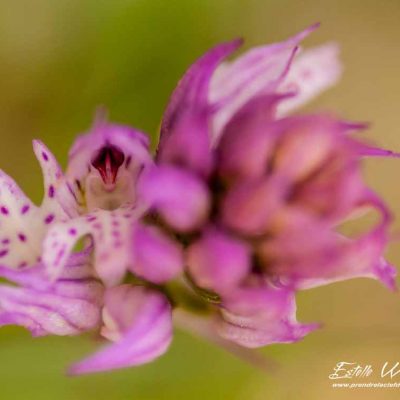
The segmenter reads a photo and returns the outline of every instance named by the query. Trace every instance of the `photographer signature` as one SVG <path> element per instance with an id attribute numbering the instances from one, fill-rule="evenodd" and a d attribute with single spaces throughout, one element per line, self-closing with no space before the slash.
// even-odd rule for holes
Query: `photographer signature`
<path id="1" fill-rule="evenodd" d="M 370 365 L 364 365 L 354 362 L 339 361 L 333 369 L 333 373 L 329 374 L 329 379 L 335 380 L 338 379 L 347 379 L 369 377 L 374 373 L 374 368 Z M 396 362 L 390 365 L 389 362 L 385 362 L 380 370 L 380 378 L 388 377 L 392 379 L 400 373 L 400 362 Z"/>

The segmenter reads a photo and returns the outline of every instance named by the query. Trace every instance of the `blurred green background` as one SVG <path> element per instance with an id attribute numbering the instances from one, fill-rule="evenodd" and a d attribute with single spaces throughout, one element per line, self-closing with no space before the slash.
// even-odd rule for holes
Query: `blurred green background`
<path id="1" fill-rule="evenodd" d="M 346 72 L 339 86 L 322 96 L 307 108 L 336 110 L 343 116 L 357 120 L 372 121 L 374 126 L 364 135 L 379 145 L 400 151 L 399 113 L 400 27 L 400 2 L 396 0 L 339 0 L 335 1 L 307 0 L 179 0 L 169 1 L 147 0 L 3 0 L 0 4 L 0 90 L 1 168 L 14 176 L 28 194 L 38 201 L 42 190 L 40 173 L 31 150 L 31 138 L 42 138 L 65 166 L 67 151 L 76 134 L 89 126 L 96 106 L 106 104 L 113 120 L 134 125 L 152 134 L 153 143 L 162 112 L 170 92 L 185 69 L 194 59 L 216 43 L 239 36 L 246 37 L 246 46 L 281 40 L 317 21 L 322 21 L 322 28 L 305 42 L 308 46 L 332 40 L 341 43 Z M 357 280 L 312 290 L 299 295 L 299 319 L 303 321 L 324 321 L 325 327 L 296 345 L 276 345 L 264 349 L 265 355 L 279 361 L 280 367 L 267 376 L 220 350 L 183 333 L 178 333 L 168 354 L 151 364 L 139 368 L 91 376 L 69 378 L 65 376 L 65 367 L 94 349 L 98 344 L 88 337 L 31 339 L 22 329 L 6 328 L 0 330 L 0 399 L 78 400 L 167 399 L 341 399 L 398 399 L 398 389 L 372 390 L 332 389 L 328 376 L 337 362 L 344 360 L 380 366 L 386 361 L 400 360 L 400 299 L 398 294 L 389 293 L 375 281 Z M 370 160 L 366 168 L 366 178 L 385 198 L 400 218 L 399 160 Z M 393 243 L 387 257 L 400 266 L 400 246 Z M 397 222 L 394 232 L 400 228 Z"/>

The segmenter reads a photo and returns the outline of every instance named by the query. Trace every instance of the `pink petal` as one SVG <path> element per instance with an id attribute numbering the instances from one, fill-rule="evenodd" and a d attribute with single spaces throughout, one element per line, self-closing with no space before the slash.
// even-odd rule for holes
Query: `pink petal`
<path id="1" fill-rule="evenodd" d="M 250 249 L 246 243 L 235 238 L 221 231 L 214 228 L 208 228 L 203 234 L 201 238 L 189 246 L 187 259 L 188 269 L 192 278 L 197 285 L 203 288 L 212 290 L 218 293 L 223 293 L 234 289 L 245 277 L 249 273 L 251 257 Z"/>
<path id="2" fill-rule="evenodd" d="M 19 287 L 0 285 L 0 325 L 21 325 L 30 330 L 34 336 L 47 334 L 64 335 L 75 335 L 94 328 L 98 325 L 100 318 L 100 308 L 103 291 L 100 283 L 91 278 L 85 277 L 79 277 L 85 268 L 85 264 L 77 264 L 72 266 L 67 279 L 62 278 L 53 285 L 46 280 L 44 268 L 40 265 L 20 271 L 13 270 L 0 266 L 0 276 L 20 285 Z"/>
<path id="3" fill-rule="evenodd" d="M 329 260 L 324 267 L 318 269 L 316 266 L 312 277 L 299 278 L 295 280 L 297 289 L 307 289 L 325 285 L 340 281 L 357 278 L 372 278 L 380 281 L 391 290 L 396 290 L 396 281 L 397 269 L 382 258 L 383 250 L 388 241 L 385 233 L 383 229 L 378 229 L 352 242 L 344 249 L 335 264 L 330 265 Z"/>
<path id="4" fill-rule="evenodd" d="M 284 42 L 253 48 L 231 63 L 226 63 L 221 65 L 214 75 L 211 84 L 209 98 L 211 103 L 221 103 L 222 106 L 216 114 L 213 121 L 213 138 L 214 142 L 218 140 L 223 128 L 229 120 L 235 113 L 239 109 L 250 99 L 257 96 L 262 93 L 274 93 L 282 82 L 288 72 L 291 63 L 300 42 L 310 33 L 318 27 L 314 25 Z"/>
<path id="5" fill-rule="evenodd" d="M 327 159 L 336 151 L 342 151 L 341 157 L 350 158 L 343 150 L 345 138 L 336 120 L 324 115 L 312 115 L 310 116 L 304 116 L 288 118 L 277 123 L 281 131 L 281 140 L 276 151 L 273 168 L 279 170 L 279 174 L 294 182 L 304 180 L 313 173 L 323 166 Z"/>
<path id="6" fill-rule="evenodd" d="M 209 113 L 203 109 L 199 108 L 190 112 L 186 111 L 180 113 L 179 121 L 175 121 L 173 130 L 163 142 L 159 149 L 157 156 L 157 160 L 159 164 L 171 164 L 186 168 L 204 176 L 208 176 L 213 164 L 213 158 L 211 150 L 209 135 Z"/>
<path id="7" fill-rule="evenodd" d="M 239 47 L 241 43 L 240 39 L 230 42 L 224 43 L 217 46 L 210 50 L 193 64 L 184 75 L 178 84 L 172 95 L 164 115 L 162 123 L 159 148 L 161 151 L 166 140 L 172 133 L 175 127 L 175 123 L 180 120 L 180 115 L 188 109 L 196 108 L 204 110 L 207 104 L 210 80 L 215 69 L 221 61 Z"/>
<path id="8" fill-rule="evenodd" d="M 158 228 L 141 224 L 136 224 L 133 230 L 133 242 L 132 246 L 133 256 L 133 261 L 128 267 L 133 273 L 153 283 L 160 284 L 172 279 L 182 272 L 184 264 L 183 254 L 183 250 L 179 242 L 172 237 L 169 237 Z"/>
<path id="9" fill-rule="evenodd" d="M 158 292 L 141 287 L 126 285 L 109 289 L 106 295 L 104 315 L 106 324 L 101 333 L 106 337 L 112 339 L 115 343 L 106 347 L 93 355 L 71 367 L 70 372 L 74 374 L 91 373 L 114 369 L 131 367 L 149 362 L 162 355 L 168 348 L 172 338 L 172 326 L 171 307 L 165 296 Z"/>
<path id="10" fill-rule="evenodd" d="M 91 130 L 77 138 L 70 151 L 69 156 L 69 162 L 67 172 L 67 176 L 72 183 L 74 179 L 81 180 L 87 173 L 87 168 L 91 163 L 93 155 L 102 147 L 108 143 L 112 144 L 124 150 L 126 154 L 131 156 L 134 162 L 147 163 L 151 157 L 148 152 L 149 142 L 149 138 L 142 132 L 125 125 L 111 124 L 104 120 L 95 121 Z"/>
<path id="11" fill-rule="evenodd" d="M 76 197 L 80 204 L 80 213 L 91 211 L 97 208 L 111 210 L 127 203 L 134 203 L 136 199 L 136 183 L 138 176 L 145 165 L 153 163 L 149 150 L 149 139 L 141 132 L 127 126 L 108 123 L 105 119 L 96 120 L 91 130 L 77 139 L 72 147 L 69 156 L 69 161 L 66 175 L 70 192 Z M 95 162 L 97 156 L 112 148 L 119 154 L 119 162 L 112 167 L 108 177 L 101 173 L 104 166 Z"/>
<path id="12" fill-rule="evenodd" d="M 286 227 L 275 240 L 266 241 L 266 245 L 260 254 L 262 260 L 264 250 L 269 264 L 273 259 L 274 267 L 274 272 L 277 277 L 276 283 L 281 280 L 282 285 L 304 289 L 328 284 L 334 282 L 360 277 L 367 277 L 377 279 L 390 288 L 394 290 L 396 272 L 394 268 L 383 259 L 384 250 L 389 241 L 388 234 L 388 226 L 391 221 L 391 217 L 386 207 L 378 197 L 372 193 L 367 193 L 363 204 L 377 210 L 382 220 L 369 231 L 356 238 L 349 239 L 333 231 L 330 225 L 326 225 L 314 219 L 307 219 L 305 215 L 301 218 L 293 213 L 290 218 L 292 227 Z"/>
<path id="13" fill-rule="evenodd" d="M 264 176 L 268 162 L 273 155 L 278 137 L 278 131 L 274 123 L 270 123 L 274 120 L 276 108 L 280 101 L 284 100 L 285 96 L 267 94 L 252 98 L 239 109 L 228 123 L 224 129 L 216 150 L 217 154 L 218 166 L 219 174 L 230 180 L 234 180 L 243 178 Z"/>
<path id="14" fill-rule="evenodd" d="M 372 157 L 389 157 L 398 158 L 400 157 L 400 153 L 394 151 L 372 146 L 365 144 L 360 144 L 360 154 L 361 156 Z"/>
<path id="15" fill-rule="evenodd" d="M 276 214 L 283 206 L 288 192 L 287 182 L 279 177 L 273 175 L 270 177 L 265 177 L 240 181 L 233 186 L 222 200 L 221 211 L 221 221 L 227 227 L 242 235 L 257 236 L 265 234 L 270 229 L 270 225 Z"/>
<path id="16" fill-rule="evenodd" d="M 241 41 L 237 40 L 219 45 L 209 51 L 192 65 L 182 78 L 172 95 L 164 116 L 161 127 L 160 142 L 157 157 L 158 162 L 184 166 L 204 175 L 208 175 L 212 165 L 212 157 L 210 149 L 209 120 L 211 109 L 208 103 L 209 82 L 214 71 L 220 62 L 240 45 Z"/>
<path id="17" fill-rule="evenodd" d="M 291 343 L 299 340 L 312 331 L 318 328 L 318 324 L 299 324 L 296 320 L 296 306 L 293 292 L 285 289 L 269 288 L 260 288 L 256 289 L 244 289 L 232 295 L 223 301 L 223 307 L 221 311 L 221 318 L 217 326 L 220 335 L 225 338 L 245 347 L 255 348 L 275 343 Z"/>
<path id="18" fill-rule="evenodd" d="M 146 205 L 159 212 L 163 219 L 172 227 L 180 231 L 189 231 L 198 228 L 204 221 L 208 214 L 210 203 L 208 189 L 201 179 L 186 170 L 175 167 L 163 166 L 150 168 L 146 171 L 144 171 L 139 181 L 138 191 L 140 200 Z"/>

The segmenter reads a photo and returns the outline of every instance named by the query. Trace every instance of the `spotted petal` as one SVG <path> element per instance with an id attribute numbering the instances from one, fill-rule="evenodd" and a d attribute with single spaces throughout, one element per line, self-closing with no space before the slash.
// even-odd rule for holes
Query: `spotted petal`
<path id="1" fill-rule="evenodd" d="M 105 299 L 105 306 L 103 314 L 104 320 L 104 326 L 102 330 L 102 335 L 114 342 L 97 353 L 72 366 L 70 370 L 71 374 L 93 373 L 113 369 L 131 367 L 149 362 L 163 354 L 168 348 L 172 338 L 172 322 L 171 307 L 165 296 L 159 292 L 142 287 L 127 285 L 122 285 L 108 290 Z"/>
<path id="2" fill-rule="evenodd" d="M 21 190 L 11 177 L 0 171 L 0 262 L 5 265 L 16 268 L 35 264 L 41 256 L 41 244 L 45 233 L 49 226 L 57 220 L 64 220 L 76 212 L 76 204 L 74 198 L 68 193 L 60 167 L 54 157 L 44 144 L 38 141 L 33 141 L 34 150 L 42 169 L 45 189 L 44 197 L 40 208 L 33 204 Z"/>
<path id="3" fill-rule="evenodd" d="M 44 195 L 41 208 L 47 215 L 54 215 L 61 219 L 69 218 L 77 215 L 78 211 L 76 198 L 68 186 L 61 168 L 53 154 L 50 151 L 40 140 L 33 140 L 33 146 L 34 152 L 42 170 L 44 185 Z"/>
<path id="4" fill-rule="evenodd" d="M 98 209 L 84 216 L 54 225 L 49 231 L 43 244 L 43 260 L 52 279 L 56 279 L 62 271 L 74 247 L 80 238 L 91 235 L 94 245 L 94 266 L 98 275 L 106 285 L 115 285 L 121 281 L 131 260 L 132 254 L 132 225 L 140 215 L 140 210 L 129 207 L 122 207 L 112 211 Z"/>

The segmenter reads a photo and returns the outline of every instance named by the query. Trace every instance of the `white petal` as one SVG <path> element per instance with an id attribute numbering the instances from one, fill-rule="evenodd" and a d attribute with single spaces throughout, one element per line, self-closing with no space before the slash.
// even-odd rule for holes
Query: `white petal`
<path id="1" fill-rule="evenodd" d="M 278 107 L 278 115 L 283 116 L 298 108 L 311 100 L 317 96 L 322 92 L 335 85 L 341 77 L 342 70 L 342 66 L 339 59 L 339 47 L 334 43 L 330 43 L 307 50 L 300 54 L 293 62 L 288 74 L 280 85 L 278 90 L 283 93 L 288 92 L 294 92 L 296 95 L 279 104 Z"/>
<path id="2" fill-rule="evenodd" d="M 288 71 L 299 44 L 304 38 L 318 27 L 318 24 L 308 27 L 308 28 L 283 42 L 257 47 L 251 49 L 232 62 L 223 64 L 216 70 L 211 82 L 209 97 L 210 102 L 217 105 L 219 108 L 212 121 L 213 127 L 213 138 L 214 142 L 218 140 L 222 130 L 234 113 L 252 98 L 262 93 L 275 93 L 277 88 L 281 83 Z"/>
<path id="3" fill-rule="evenodd" d="M 43 238 L 49 226 L 58 220 L 68 219 L 67 207 L 72 214 L 76 208 L 76 204 L 72 194 L 65 194 L 66 189 L 62 172 L 54 157 L 44 144 L 38 141 L 33 142 L 34 151 L 42 169 L 45 191 L 44 197 L 40 208 L 33 204 L 22 191 L 11 177 L 0 170 L 0 264 L 13 268 L 36 264 L 40 257 Z"/>

